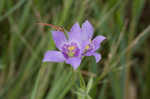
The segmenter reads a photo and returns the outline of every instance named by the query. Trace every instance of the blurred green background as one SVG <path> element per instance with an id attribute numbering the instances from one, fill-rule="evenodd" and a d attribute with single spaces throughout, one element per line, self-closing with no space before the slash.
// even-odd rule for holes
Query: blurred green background
<path id="1" fill-rule="evenodd" d="M 150 99 L 150 27 L 150 0 L 0 0 L 0 99 Z M 99 35 L 103 35 L 107 37 L 107 39 L 102 45 L 98 52 L 102 54 L 102 59 L 97 65 L 94 58 L 95 57 L 87 57 L 83 59 L 80 68 L 76 71 L 72 71 L 71 66 L 64 63 L 42 63 L 42 59 L 45 52 L 48 50 L 56 49 L 54 42 L 51 36 L 51 28 L 43 26 L 37 24 L 38 22 L 49 23 L 63 27 L 68 30 L 70 29 L 73 24 L 78 21 L 81 25 L 85 20 L 89 20 L 93 25 L 95 29 L 94 36 Z"/>

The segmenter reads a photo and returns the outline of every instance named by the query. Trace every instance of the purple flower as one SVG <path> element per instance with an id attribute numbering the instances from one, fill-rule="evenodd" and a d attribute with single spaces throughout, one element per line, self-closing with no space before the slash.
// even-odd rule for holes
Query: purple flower
<path id="1" fill-rule="evenodd" d="M 94 56 L 96 60 L 96 62 L 99 62 L 101 59 L 101 55 L 95 51 L 98 50 L 100 47 L 101 42 L 106 39 L 104 36 L 96 36 L 92 41 L 92 38 L 94 30 L 93 26 L 91 25 L 89 21 L 85 21 L 82 25 L 82 29 L 81 27 L 82 33 L 84 38 L 82 42 L 83 42 L 82 45 L 82 46 L 84 49 L 83 53 L 81 54 L 84 56 Z"/>
<path id="2" fill-rule="evenodd" d="M 72 65 L 74 69 L 78 69 L 76 68 L 80 65 L 82 57 L 85 56 L 91 56 L 91 55 L 95 56 L 97 62 L 101 59 L 101 55 L 95 52 L 100 46 L 100 43 L 106 38 L 102 36 L 97 36 L 96 38 L 91 41 L 93 33 L 94 32 L 93 29 L 92 25 L 87 21 L 85 21 L 82 26 L 82 28 L 79 27 L 81 26 L 77 23 L 73 25 L 70 31 L 70 32 L 67 33 L 68 37 L 67 39 L 62 31 L 52 31 L 52 35 L 57 48 L 60 50 L 58 51 L 48 51 L 46 52 L 44 57 L 43 62 L 64 62 L 64 60 L 67 64 L 71 64 Z"/>

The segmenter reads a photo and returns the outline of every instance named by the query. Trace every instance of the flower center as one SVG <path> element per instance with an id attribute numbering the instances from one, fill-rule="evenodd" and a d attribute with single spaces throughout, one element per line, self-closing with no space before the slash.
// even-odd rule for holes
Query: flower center
<path id="1" fill-rule="evenodd" d="M 65 58 L 74 57 L 80 56 L 79 55 L 80 49 L 78 48 L 77 43 L 72 42 L 69 44 L 64 44 L 62 48 L 62 52 Z"/>
<path id="2" fill-rule="evenodd" d="M 71 46 L 68 47 L 68 55 L 69 57 L 73 57 L 75 55 L 75 51 L 74 51 L 76 47 L 76 46 L 71 45 Z"/>
<path id="3" fill-rule="evenodd" d="M 89 44 L 85 46 L 84 50 L 84 54 L 88 53 L 86 52 L 91 52 L 94 48 L 94 47 L 93 43 L 89 43 Z"/>
<path id="4" fill-rule="evenodd" d="M 70 51 L 74 50 L 76 47 L 77 46 L 69 46 L 68 49 Z"/>
<path id="5" fill-rule="evenodd" d="M 93 48 L 94 47 L 92 43 L 91 43 L 87 45 L 86 44 L 84 51 L 87 52 L 91 51 Z"/>
<path id="6" fill-rule="evenodd" d="M 88 50 L 90 47 L 88 44 L 85 48 L 85 50 Z"/>

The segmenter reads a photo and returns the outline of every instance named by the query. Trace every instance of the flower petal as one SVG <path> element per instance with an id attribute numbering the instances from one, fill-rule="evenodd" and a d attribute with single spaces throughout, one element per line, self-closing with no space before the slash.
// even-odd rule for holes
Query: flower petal
<path id="1" fill-rule="evenodd" d="M 94 58 L 95 56 L 96 62 L 97 64 L 101 59 L 101 55 L 98 53 L 93 53 Z"/>
<path id="2" fill-rule="evenodd" d="M 74 69 L 77 69 L 81 62 L 81 58 L 77 57 L 72 57 L 74 58 L 70 58 L 66 60 L 67 65 L 68 64 L 71 64 Z"/>
<path id="3" fill-rule="evenodd" d="M 65 42 L 67 41 L 67 40 L 63 32 L 59 31 L 52 31 L 52 33 L 53 39 L 55 43 L 57 48 L 60 50 L 61 49 L 61 45 Z"/>
<path id="4" fill-rule="evenodd" d="M 93 52 L 88 52 L 84 55 L 87 56 L 92 56 L 93 54 Z"/>
<path id="5" fill-rule="evenodd" d="M 76 22 L 72 27 L 69 33 L 68 32 L 69 40 L 78 41 L 80 44 L 81 40 L 81 37 L 82 39 L 81 34 L 81 30 L 80 26 L 78 22 Z"/>
<path id="6" fill-rule="evenodd" d="M 98 49 L 99 48 L 102 41 L 106 39 L 104 36 L 96 36 L 92 42 L 93 43 L 95 47 L 94 51 Z"/>
<path id="7" fill-rule="evenodd" d="M 63 62 L 65 59 L 62 53 L 58 51 L 47 51 L 44 56 L 43 62 Z"/>
<path id="8" fill-rule="evenodd" d="M 92 42 L 89 40 L 85 40 L 87 41 L 83 41 L 81 45 L 81 53 L 84 53 L 85 49 L 86 46 Z"/>
<path id="9" fill-rule="evenodd" d="M 82 29 L 82 33 L 84 40 L 90 40 L 91 39 L 93 35 L 94 29 L 90 22 L 87 20 L 82 24 L 82 28 L 80 29 Z"/>

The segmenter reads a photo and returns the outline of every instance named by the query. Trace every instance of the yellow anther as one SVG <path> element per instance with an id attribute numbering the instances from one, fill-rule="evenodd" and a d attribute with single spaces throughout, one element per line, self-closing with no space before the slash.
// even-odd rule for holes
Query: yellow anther
<path id="1" fill-rule="evenodd" d="M 88 45 L 84 48 L 87 50 L 91 47 Z"/>
<path id="2" fill-rule="evenodd" d="M 69 46 L 68 49 L 70 51 L 74 50 L 75 48 L 75 46 Z"/>

